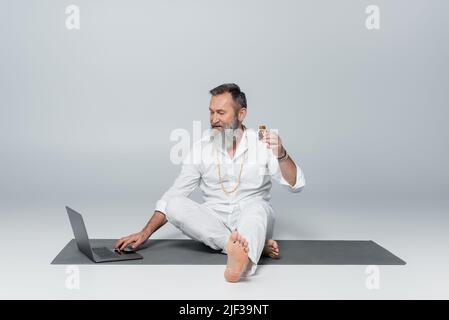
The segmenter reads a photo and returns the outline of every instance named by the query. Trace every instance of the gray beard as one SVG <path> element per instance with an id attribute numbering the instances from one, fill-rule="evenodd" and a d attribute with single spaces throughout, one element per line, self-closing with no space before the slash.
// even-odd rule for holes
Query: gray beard
<path id="1" fill-rule="evenodd" d="M 240 124 L 237 118 L 235 118 L 233 122 L 228 126 L 227 127 L 223 127 L 223 131 L 217 136 L 215 137 L 219 139 L 217 139 L 220 143 L 223 150 L 227 150 L 228 151 L 232 149 L 233 147 L 233 143 L 236 138 L 234 133 L 236 129 L 238 129 Z"/>

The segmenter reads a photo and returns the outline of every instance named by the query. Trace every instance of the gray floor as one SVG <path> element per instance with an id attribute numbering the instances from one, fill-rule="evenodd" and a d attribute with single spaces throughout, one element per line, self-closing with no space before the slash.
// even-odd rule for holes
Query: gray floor
<path id="1" fill-rule="evenodd" d="M 376 267 L 358 266 L 275 266 L 269 265 L 261 266 L 255 276 L 243 282 L 235 284 L 226 283 L 223 279 L 223 266 L 181 266 L 149 265 L 141 266 L 81 265 L 77 266 L 49 265 L 60 249 L 72 238 L 70 227 L 62 205 L 57 207 L 25 208 L 2 208 L 1 240 L 9 252 L 1 257 L 2 271 L 0 275 L 0 298 L 7 299 L 19 298 L 60 299 L 313 299 L 317 298 L 326 299 L 408 299 L 449 298 L 448 268 L 449 264 L 447 222 L 447 207 L 389 205 L 384 208 L 363 206 L 301 207 L 301 214 L 304 222 L 299 226 L 289 225 L 287 216 L 279 215 L 275 233 L 279 239 L 292 239 L 292 232 L 297 231 L 297 238 L 308 239 L 373 239 L 407 261 L 406 266 L 380 266 Z M 84 215 L 90 236 L 98 238 L 112 238 L 135 231 L 141 227 L 148 213 L 145 206 L 101 206 L 86 203 L 76 206 Z M 184 238 L 168 224 L 156 234 L 153 238 Z M 378 272 L 379 288 L 368 285 L 374 271 Z M 75 274 L 79 275 L 79 289 L 72 282 Z M 123 212 L 127 212 L 127 219 L 118 219 Z M 288 205 L 280 210 L 288 213 Z"/>

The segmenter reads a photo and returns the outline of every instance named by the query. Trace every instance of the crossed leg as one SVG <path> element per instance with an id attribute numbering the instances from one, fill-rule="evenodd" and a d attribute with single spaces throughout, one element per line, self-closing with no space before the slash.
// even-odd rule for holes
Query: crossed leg
<path id="1" fill-rule="evenodd" d="M 186 197 L 179 196 L 177 197 L 170 198 L 167 204 L 165 214 L 168 221 L 190 238 L 201 242 L 215 250 L 224 250 L 227 242 L 231 234 L 231 231 L 213 210 Z"/>
<path id="2" fill-rule="evenodd" d="M 279 257 L 279 248 L 274 240 L 265 241 L 267 233 L 268 211 L 266 204 L 256 201 L 251 203 L 251 206 L 246 206 L 242 211 L 237 227 L 237 231 L 232 232 L 213 210 L 186 197 L 172 197 L 167 204 L 166 213 L 167 220 L 189 237 L 193 239 L 201 242 L 215 250 L 222 249 L 228 256 L 228 260 L 224 275 L 226 280 L 230 282 L 237 282 L 244 273 L 250 275 L 254 273 L 256 269 L 258 261 L 262 253 L 274 258 Z"/>

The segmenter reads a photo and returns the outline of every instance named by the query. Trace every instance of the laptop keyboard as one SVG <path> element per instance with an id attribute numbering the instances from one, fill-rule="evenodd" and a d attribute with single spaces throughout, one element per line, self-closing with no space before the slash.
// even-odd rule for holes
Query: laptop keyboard
<path id="1" fill-rule="evenodd" d="M 92 248 L 92 251 L 101 258 L 115 258 L 118 256 L 112 252 L 112 251 L 105 247 L 101 247 L 99 248 Z"/>

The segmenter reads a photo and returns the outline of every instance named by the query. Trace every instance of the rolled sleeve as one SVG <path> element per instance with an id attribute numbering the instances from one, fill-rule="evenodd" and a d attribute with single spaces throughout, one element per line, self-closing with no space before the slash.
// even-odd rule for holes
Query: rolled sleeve
<path id="1" fill-rule="evenodd" d="M 167 201 L 161 199 L 156 202 L 155 211 L 159 211 L 165 214 L 166 211 Z"/>
<path id="2" fill-rule="evenodd" d="M 302 170 L 299 166 L 295 164 L 297 172 L 296 177 L 296 181 L 294 186 L 291 186 L 285 179 L 282 175 L 282 172 L 280 175 L 280 179 L 279 183 L 287 187 L 289 191 L 295 193 L 299 192 L 304 188 L 305 184 L 305 178 Z"/>
<path id="3" fill-rule="evenodd" d="M 296 181 L 294 186 L 290 185 L 285 179 L 282 174 L 277 158 L 273 154 L 269 161 L 269 167 L 272 178 L 274 180 L 284 187 L 289 191 L 295 193 L 300 192 L 305 186 L 305 179 L 303 171 L 300 166 L 295 163 L 296 169 Z"/>

